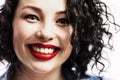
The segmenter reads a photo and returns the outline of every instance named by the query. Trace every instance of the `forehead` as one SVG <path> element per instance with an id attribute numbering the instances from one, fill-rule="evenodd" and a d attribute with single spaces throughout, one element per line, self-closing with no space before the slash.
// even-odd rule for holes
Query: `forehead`
<path id="1" fill-rule="evenodd" d="M 57 11 L 65 11 L 66 9 L 66 0 L 19 0 L 18 8 L 22 8 L 21 9 L 27 6 L 33 6 L 39 8 L 43 10 L 48 10 L 55 11 L 59 10 Z"/>

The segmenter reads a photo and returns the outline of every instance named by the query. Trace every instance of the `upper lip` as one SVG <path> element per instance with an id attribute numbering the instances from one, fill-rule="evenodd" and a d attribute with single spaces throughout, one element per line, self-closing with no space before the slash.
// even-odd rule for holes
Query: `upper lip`
<path id="1" fill-rule="evenodd" d="M 56 48 L 60 49 L 60 47 L 50 44 L 46 44 L 38 43 L 31 43 L 33 44 L 29 44 L 29 46 L 36 46 L 42 48 L 40 47 L 45 48 Z"/>

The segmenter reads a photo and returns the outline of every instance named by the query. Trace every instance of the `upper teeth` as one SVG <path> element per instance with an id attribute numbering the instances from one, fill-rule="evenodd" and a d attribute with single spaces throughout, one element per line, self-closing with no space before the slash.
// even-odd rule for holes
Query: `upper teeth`
<path id="1" fill-rule="evenodd" d="M 41 53 L 49 54 L 54 52 L 54 49 L 52 48 L 42 48 L 34 46 L 32 47 L 34 51 Z"/>

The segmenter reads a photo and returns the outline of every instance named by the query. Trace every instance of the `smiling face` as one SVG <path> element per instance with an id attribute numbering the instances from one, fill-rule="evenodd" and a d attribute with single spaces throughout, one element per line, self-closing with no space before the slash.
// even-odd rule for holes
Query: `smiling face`
<path id="1" fill-rule="evenodd" d="M 16 10 L 15 15 L 13 21 L 13 43 L 16 54 L 20 60 L 26 67 L 27 68 L 32 71 L 41 73 L 42 72 L 50 72 L 55 70 L 59 70 L 61 69 L 61 65 L 67 60 L 70 55 L 72 50 L 72 46 L 70 42 L 71 35 L 73 30 L 72 31 L 72 27 L 68 22 L 65 15 L 66 9 L 66 4 L 65 0 L 20 0 Z"/>

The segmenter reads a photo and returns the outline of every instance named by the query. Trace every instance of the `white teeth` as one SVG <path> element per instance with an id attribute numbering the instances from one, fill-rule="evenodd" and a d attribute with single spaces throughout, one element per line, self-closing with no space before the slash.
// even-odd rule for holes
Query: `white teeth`
<path id="1" fill-rule="evenodd" d="M 43 49 L 42 47 L 39 52 L 44 53 L 45 51 L 44 47 Z"/>
<path id="2" fill-rule="evenodd" d="M 32 45 L 32 49 L 37 52 L 46 54 L 50 54 L 54 52 L 54 49 L 52 48 L 41 48 L 33 46 Z"/>

